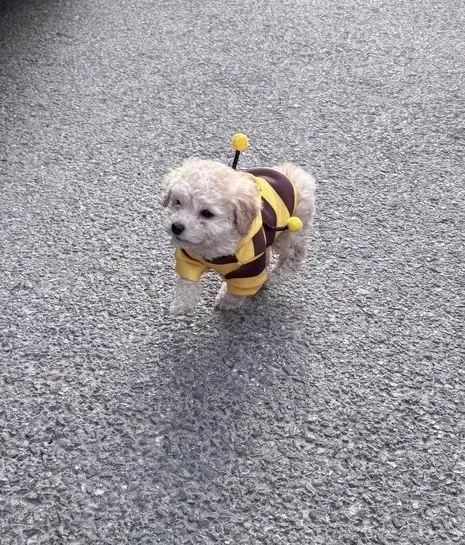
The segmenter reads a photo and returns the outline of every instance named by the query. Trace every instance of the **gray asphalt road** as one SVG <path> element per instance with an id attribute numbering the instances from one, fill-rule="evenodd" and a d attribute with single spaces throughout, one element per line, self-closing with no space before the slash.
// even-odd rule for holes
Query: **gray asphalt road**
<path id="1" fill-rule="evenodd" d="M 464 4 L 458 0 L 369 1 L 351 0 L 184 1 L 180 0 L 12 0 L 1 5 L 0 295 L 1 371 L 0 424 L 1 439 L 0 524 L 2 545 L 184 545 L 359 545 L 464 544 L 465 423 L 464 328 Z M 291 160 L 313 170 L 318 180 L 317 235 L 307 269 L 292 285 L 264 293 L 239 315 L 221 315 L 210 310 L 218 280 L 206 281 L 204 303 L 195 316 L 173 320 L 166 314 L 174 281 L 172 255 L 160 227 L 159 180 L 165 169 L 192 154 L 230 161 L 229 138 L 236 129 L 246 131 L 253 141 L 242 167 Z"/>

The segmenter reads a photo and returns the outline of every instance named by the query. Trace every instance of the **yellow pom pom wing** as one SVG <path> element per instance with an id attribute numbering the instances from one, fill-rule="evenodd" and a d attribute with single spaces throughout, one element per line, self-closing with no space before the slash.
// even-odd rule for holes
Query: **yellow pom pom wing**
<path id="1" fill-rule="evenodd" d="M 300 231 L 303 227 L 302 221 L 297 217 L 293 216 L 292 215 L 287 222 L 287 226 L 289 231 L 293 233 L 296 232 Z"/>

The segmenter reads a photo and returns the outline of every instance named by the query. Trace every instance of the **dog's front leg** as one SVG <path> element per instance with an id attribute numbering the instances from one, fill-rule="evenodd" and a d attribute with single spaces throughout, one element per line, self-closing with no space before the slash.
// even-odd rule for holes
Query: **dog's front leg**
<path id="1" fill-rule="evenodd" d="M 223 282 L 222 286 L 216 298 L 215 303 L 215 308 L 222 310 L 234 310 L 242 306 L 247 297 L 243 296 L 234 295 L 227 291 L 227 283 Z"/>
<path id="2" fill-rule="evenodd" d="M 195 308 L 195 307 L 199 301 L 201 292 L 201 283 L 188 280 L 182 278 L 178 278 L 175 291 L 174 298 L 170 306 L 170 313 L 174 315 L 178 315 L 187 313 Z"/>

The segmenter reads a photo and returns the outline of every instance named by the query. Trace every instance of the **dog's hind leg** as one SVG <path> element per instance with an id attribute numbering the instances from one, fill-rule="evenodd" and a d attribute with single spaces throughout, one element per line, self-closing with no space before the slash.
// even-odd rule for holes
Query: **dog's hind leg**
<path id="1" fill-rule="evenodd" d="M 278 285 L 283 283 L 290 279 L 301 267 L 306 257 L 308 244 L 308 233 L 304 232 L 300 233 L 283 233 L 273 247 L 273 251 L 278 254 L 277 262 L 270 274 L 269 285 Z"/>
<path id="2" fill-rule="evenodd" d="M 294 215 L 300 218 L 303 224 L 302 231 L 294 233 L 284 232 L 277 238 L 275 243 L 272 248 L 273 252 L 278 254 L 278 258 L 277 263 L 270 276 L 270 285 L 277 285 L 291 278 L 302 265 L 305 259 L 307 251 L 313 231 L 313 219 L 315 208 L 315 180 L 312 175 L 295 165 L 289 164 L 284 164 L 274 168 L 286 176 L 293 182 L 298 192 L 298 200 Z"/>

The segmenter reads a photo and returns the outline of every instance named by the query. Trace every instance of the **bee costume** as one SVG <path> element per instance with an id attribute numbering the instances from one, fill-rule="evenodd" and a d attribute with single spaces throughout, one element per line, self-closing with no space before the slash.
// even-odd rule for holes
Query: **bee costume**
<path id="1" fill-rule="evenodd" d="M 213 270 L 220 274 L 227 284 L 227 289 L 230 294 L 241 296 L 248 296 L 256 294 L 267 280 L 266 263 L 266 249 L 272 244 L 282 231 L 296 232 L 302 229 L 302 221 L 294 215 L 297 199 L 296 188 L 289 179 L 278 171 L 268 168 L 255 168 L 245 171 L 244 175 L 252 179 L 256 184 L 261 196 L 262 208 L 259 214 L 254 220 L 247 234 L 240 243 L 234 254 L 217 258 L 212 261 L 207 261 L 190 250 L 176 249 L 175 256 L 177 273 L 184 279 L 197 282 L 207 270 Z M 232 138 L 232 147 L 236 150 L 232 168 L 236 169 L 240 153 L 246 150 L 248 146 L 248 139 L 246 135 L 239 133 Z"/>

